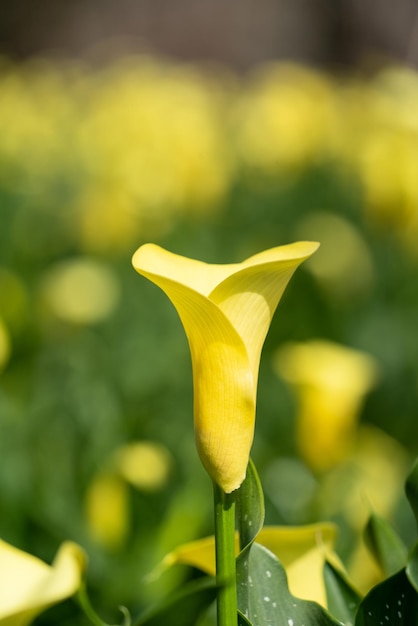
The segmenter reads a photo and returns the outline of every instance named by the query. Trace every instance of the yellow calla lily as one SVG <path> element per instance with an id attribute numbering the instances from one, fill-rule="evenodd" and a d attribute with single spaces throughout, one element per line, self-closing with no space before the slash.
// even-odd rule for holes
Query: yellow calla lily
<path id="1" fill-rule="evenodd" d="M 192 361 L 194 385 L 194 419 L 197 448 L 202 461 L 211 478 L 227 493 L 237 489 L 244 480 L 254 433 L 257 382 L 261 350 L 276 307 L 295 269 L 317 249 L 319 244 L 312 242 L 299 242 L 274 248 L 255 255 L 240 263 L 230 264 L 209 264 L 171 253 L 153 244 L 147 244 L 138 249 L 133 257 L 133 265 L 136 270 L 160 287 L 172 301 L 182 321 L 189 343 Z"/>
<path id="2" fill-rule="evenodd" d="M 325 559 L 329 559 L 337 567 L 342 568 L 336 555 L 333 551 L 336 538 L 336 527 L 330 523 L 320 523 L 305 526 L 295 527 L 265 526 L 258 535 L 256 541 L 267 548 L 277 556 L 286 570 L 289 588 L 292 594 L 297 597 L 318 602 L 323 606 L 327 607 L 326 594 L 323 576 L 323 568 Z M 215 562 L 215 541 L 213 536 L 182 545 L 167 555 L 155 573 L 156 575 L 175 564 L 189 565 L 214 576 L 216 571 Z M 235 550 L 237 555 L 239 551 L 239 538 L 236 532 Z"/>
<path id="3" fill-rule="evenodd" d="M 86 563 L 85 554 L 79 546 L 71 542 L 65 542 L 60 548 L 52 565 L 49 566 L 37 558 L 14 547 L 0 539 L 0 626 L 25 626 L 31 623 L 36 616 L 52 605 L 70 597 L 79 589 Z"/>
<path id="4" fill-rule="evenodd" d="M 376 383 L 378 376 L 378 366 L 372 356 L 357 350 L 330 341 L 318 339 L 302 343 L 289 343 L 284 345 L 277 351 L 274 362 L 277 373 L 295 387 L 298 393 L 299 407 L 297 426 L 297 437 L 301 456 L 312 469 L 319 471 L 327 471 L 348 457 L 354 445 L 358 419 L 365 395 Z"/>

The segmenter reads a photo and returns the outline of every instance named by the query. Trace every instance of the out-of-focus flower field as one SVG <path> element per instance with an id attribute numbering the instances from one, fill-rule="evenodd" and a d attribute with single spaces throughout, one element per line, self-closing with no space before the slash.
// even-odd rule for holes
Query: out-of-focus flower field
<path id="1" fill-rule="evenodd" d="M 301 239 L 320 241 L 321 250 L 298 271 L 281 302 L 266 343 L 261 363 L 254 457 L 265 489 L 268 522 L 290 525 L 333 519 L 340 527 L 338 549 L 354 580 L 365 590 L 380 574 L 367 558 L 359 535 L 371 509 L 390 519 L 407 543 L 415 527 L 402 492 L 403 481 L 418 447 L 418 76 L 407 68 L 389 67 L 371 75 L 337 77 L 296 65 L 272 62 L 243 77 L 219 67 L 200 67 L 135 56 L 95 70 L 76 62 L 56 64 L 37 58 L 19 66 L 3 58 L 0 63 L 0 537 L 50 562 L 60 543 L 68 538 L 81 544 L 89 555 L 88 580 L 95 606 L 107 621 L 118 621 L 117 605 L 125 604 L 135 613 L 191 574 L 179 566 L 159 577 L 148 576 L 177 545 L 212 533 L 211 486 L 197 458 L 193 440 L 191 366 L 187 343 L 175 311 L 157 288 L 135 275 L 130 259 L 136 247 L 150 240 L 181 254 L 212 262 L 237 262 L 263 249 Z M 38 617 L 37 624 L 86 624 L 70 601 Z"/>

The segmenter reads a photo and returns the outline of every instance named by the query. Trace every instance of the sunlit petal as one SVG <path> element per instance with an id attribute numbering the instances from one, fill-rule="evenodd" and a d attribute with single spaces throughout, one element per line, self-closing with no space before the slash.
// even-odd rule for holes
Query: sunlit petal
<path id="1" fill-rule="evenodd" d="M 133 264 L 136 270 L 160 287 L 172 301 L 182 321 L 189 342 L 192 360 L 194 384 L 194 418 L 197 447 L 203 463 L 211 477 L 228 493 L 238 488 L 244 479 L 254 433 L 256 392 L 260 352 L 276 307 L 291 276 L 299 264 L 317 249 L 318 243 L 301 242 L 268 250 L 239 263 L 224 265 L 212 265 L 173 254 L 153 244 L 142 246 L 133 256 Z"/>
<path id="2" fill-rule="evenodd" d="M 51 567 L 39 559 L 16 548 L 0 540 L 0 626 L 27 626 L 37 615 L 50 606 L 72 596 L 79 588 L 86 563 L 85 554 L 78 545 L 70 542 L 64 543 L 59 550 Z"/>

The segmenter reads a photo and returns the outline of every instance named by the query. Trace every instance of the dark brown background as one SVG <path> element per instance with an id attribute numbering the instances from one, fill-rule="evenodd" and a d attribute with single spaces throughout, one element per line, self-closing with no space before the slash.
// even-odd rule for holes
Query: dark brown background
<path id="1" fill-rule="evenodd" d="M 99 62 L 126 53 L 155 53 L 185 60 L 220 61 L 241 71 L 267 59 L 288 59 L 317 64 L 333 69 L 357 66 L 378 65 L 392 59 L 418 67 L 418 0 L 131 0 L 0 0 L 0 52 L 17 60 L 36 54 L 52 56 L 80 56 Z"/>

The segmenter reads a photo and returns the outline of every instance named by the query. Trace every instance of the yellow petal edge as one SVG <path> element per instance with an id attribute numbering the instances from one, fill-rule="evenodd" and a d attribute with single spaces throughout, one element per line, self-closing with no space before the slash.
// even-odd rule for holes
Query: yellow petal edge
<path id="1" fill-rule="evenodd" d="M 18 549 L 0 539 L 0 626 L 25 626 L 31 623 L 36 616 L 52 605 L 72 596 L 79 589 L 86 566 L 86 557 L 84 551 L 76 544 L 72 542 L 66 542 L 62 544 L 51 566 L 30 554 Z"/>

